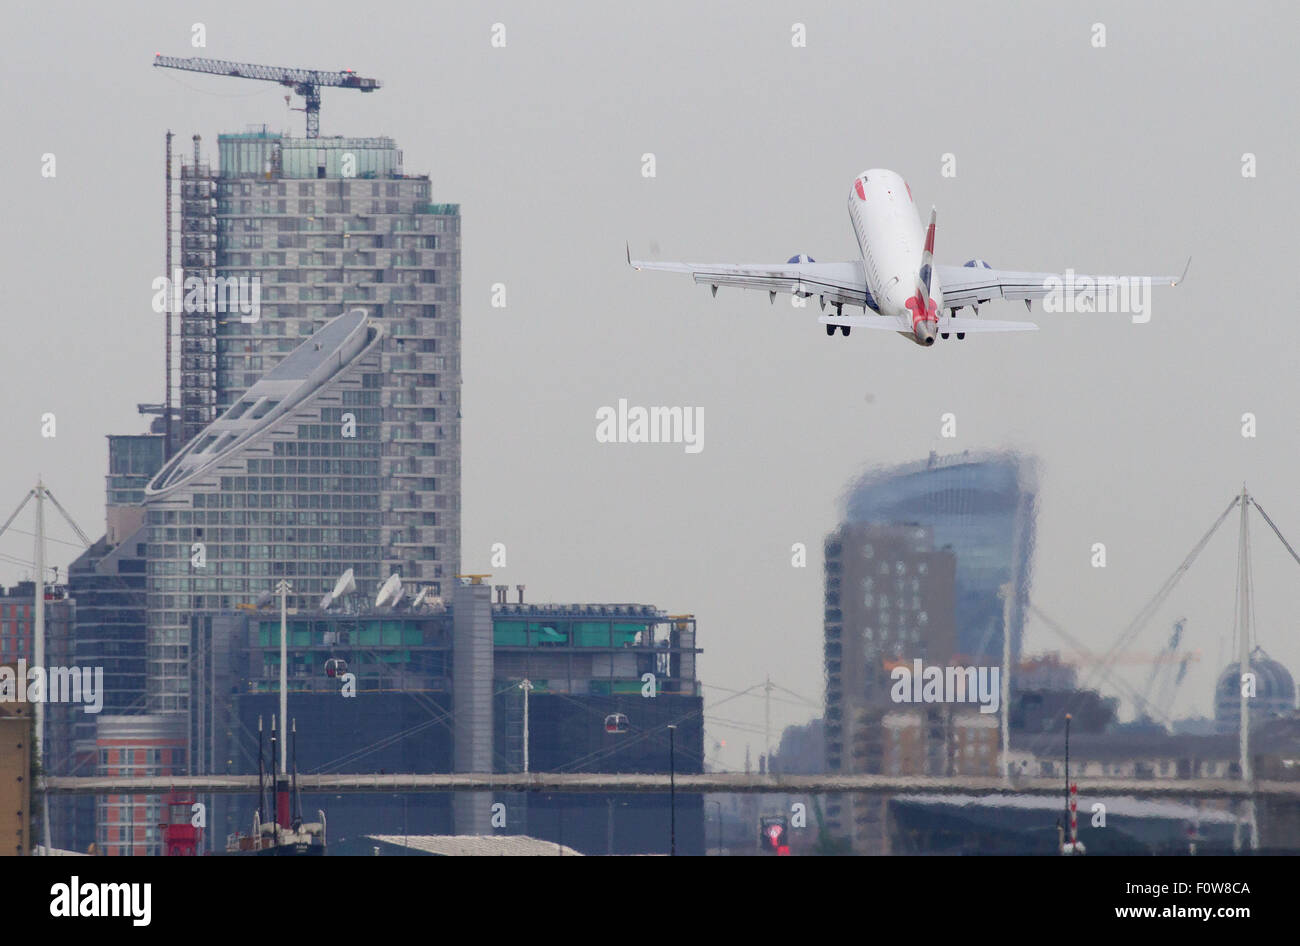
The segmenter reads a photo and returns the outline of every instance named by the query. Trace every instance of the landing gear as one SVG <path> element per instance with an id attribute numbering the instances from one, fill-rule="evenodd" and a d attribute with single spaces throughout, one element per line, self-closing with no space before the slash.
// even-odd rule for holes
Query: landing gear
<path id="1" fill-rule="evenodd" d="M 826 331 L 827 336 L 834 336 L 837 327 L 841 329 L 844 336 L 848 336 L 851 327 L 846 325 L 827 324 Z M 842 303 L 834 303 L 835 317 L 842 317 Z"/>
<path id="2" fill-rule="evenodd" d="M 850 333 L 851 326 L 847 325 L 841 327 L 843 336 L 848 337 Z"/>

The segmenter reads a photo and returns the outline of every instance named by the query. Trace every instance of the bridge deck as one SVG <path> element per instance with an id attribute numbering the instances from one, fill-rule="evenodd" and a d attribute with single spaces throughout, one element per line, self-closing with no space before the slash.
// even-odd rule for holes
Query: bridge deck
<path id="1" fill-rule="evenodd" d="M 955 777 L 866 775 L 761 775 L 738 773 L 676 775 L 676 792 L 689 793 L 813 794 L 845 792 L 898 795 L 947 793 L 966 794 L 1049 795 L 1064 794 L 1063 782 L 1056 778 L 1020 778 L 1010 782 L 997 777 Z M 301 792 L 359 793 L 390 792 L 436 793 L 474 791 L 525 792 L 624 793 L 669 792 L 668 774 L 534 773 L 487 774 L 467 773 L 413 774 L 300 774 L 297 781 Z M 1106 795 L 1146 798 L 1217 798 L 1274 797 L 1300 799 L 1300 781 L 1260 781 L 1251 788 L 1235 779 L 1125 779 L 1087 779 L 1080 786 L 1090 798 Z M 170 791 L 250 795 L 257 792 L 257 775 L 175 776 L 149 777 L 48 777 L 46 788 L 52 794 L 158 794 Z"/>

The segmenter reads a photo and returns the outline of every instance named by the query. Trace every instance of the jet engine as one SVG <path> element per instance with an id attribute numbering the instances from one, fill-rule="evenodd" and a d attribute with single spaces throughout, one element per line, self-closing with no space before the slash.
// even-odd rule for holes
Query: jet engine
<path id="1" fill-rule="evenodd" d="M 992 269 L 991 265 L 982 259 L 972 259 L 967 261 L 963 265 L 964 267 L 977 268 Z M 990 299 L 980 299 L 976 301 L 976 305 L 980 305 L 988 303 Z"/>

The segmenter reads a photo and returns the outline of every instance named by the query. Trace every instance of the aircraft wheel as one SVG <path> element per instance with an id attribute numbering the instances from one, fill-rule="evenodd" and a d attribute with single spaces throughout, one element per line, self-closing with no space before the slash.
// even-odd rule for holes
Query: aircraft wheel
<path id="1" fill-rule="evenodd" d="M 842 327 L 842 332 L 843 336 L 848 337 L 851 330 L 851 326 L 846 325 Z"/>
<path id="2" fill-rule="evenodd" d="M 950 333 L 946 332 L 939 333 L 941 338 L 946 340 L 950 337 Z"/>
<path id="3" fill-rule="evenodd" d="M 960 332 L 956 334 L 959 340 L 963 340 L 965 338 L 965 334 L 964 332 Z"/>
<path id="4" fill-rule="evenodd" d="M 827 336 L 833 336 L 836 331 L 836 326 L 832 324 L 829 324 L 825 326 Z"/>

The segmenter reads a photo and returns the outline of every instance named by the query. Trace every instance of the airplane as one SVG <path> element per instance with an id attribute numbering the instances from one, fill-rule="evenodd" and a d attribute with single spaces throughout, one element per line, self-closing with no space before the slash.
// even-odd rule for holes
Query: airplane
<path id="1" fill-rule="evenodd" d="M 636 269 L 691 273 L 696 283 L 709 284 L 715 297 L 720 286 L 767 290 L 772 303 L 779 291 L 805 298 L 818 294 L 823 312 L 830 301 L 836 313 L 818 317 L 830 337 L 839 329 L 847 337 L 853 327 L 894 331 L 925 348 L 953 333 L 962 340 L 967 333 L 1034 331 L 1039 327 L 1033 323 L 956 317 L 968 305 L 977 317 L 980 306 L 995 299 L 1022 300 L 1032 312 L 1032 301 L 1090 278 L 1095 286 L 1112 285 L 1111 280 L 1147 280 L 1178 285 L 1186 275 L 1137 277 L 1063 275 L 993 269 L 986 261 L 973 259 L 958 267 L 932 264 L 937 214 L 932 207 L 928 227 L 923 231 L 909 185 L 898 173 L 883 169 L 867 169 L 854 180 L 847 205 L 860 252 L 859 261 L 820 263 L 801 253 L 782 264 L 722 264 L 633 260 L 628 245 L 627 262 Z M 844 305 L 863 307 L 863 316 L 844 316 Z"/>

